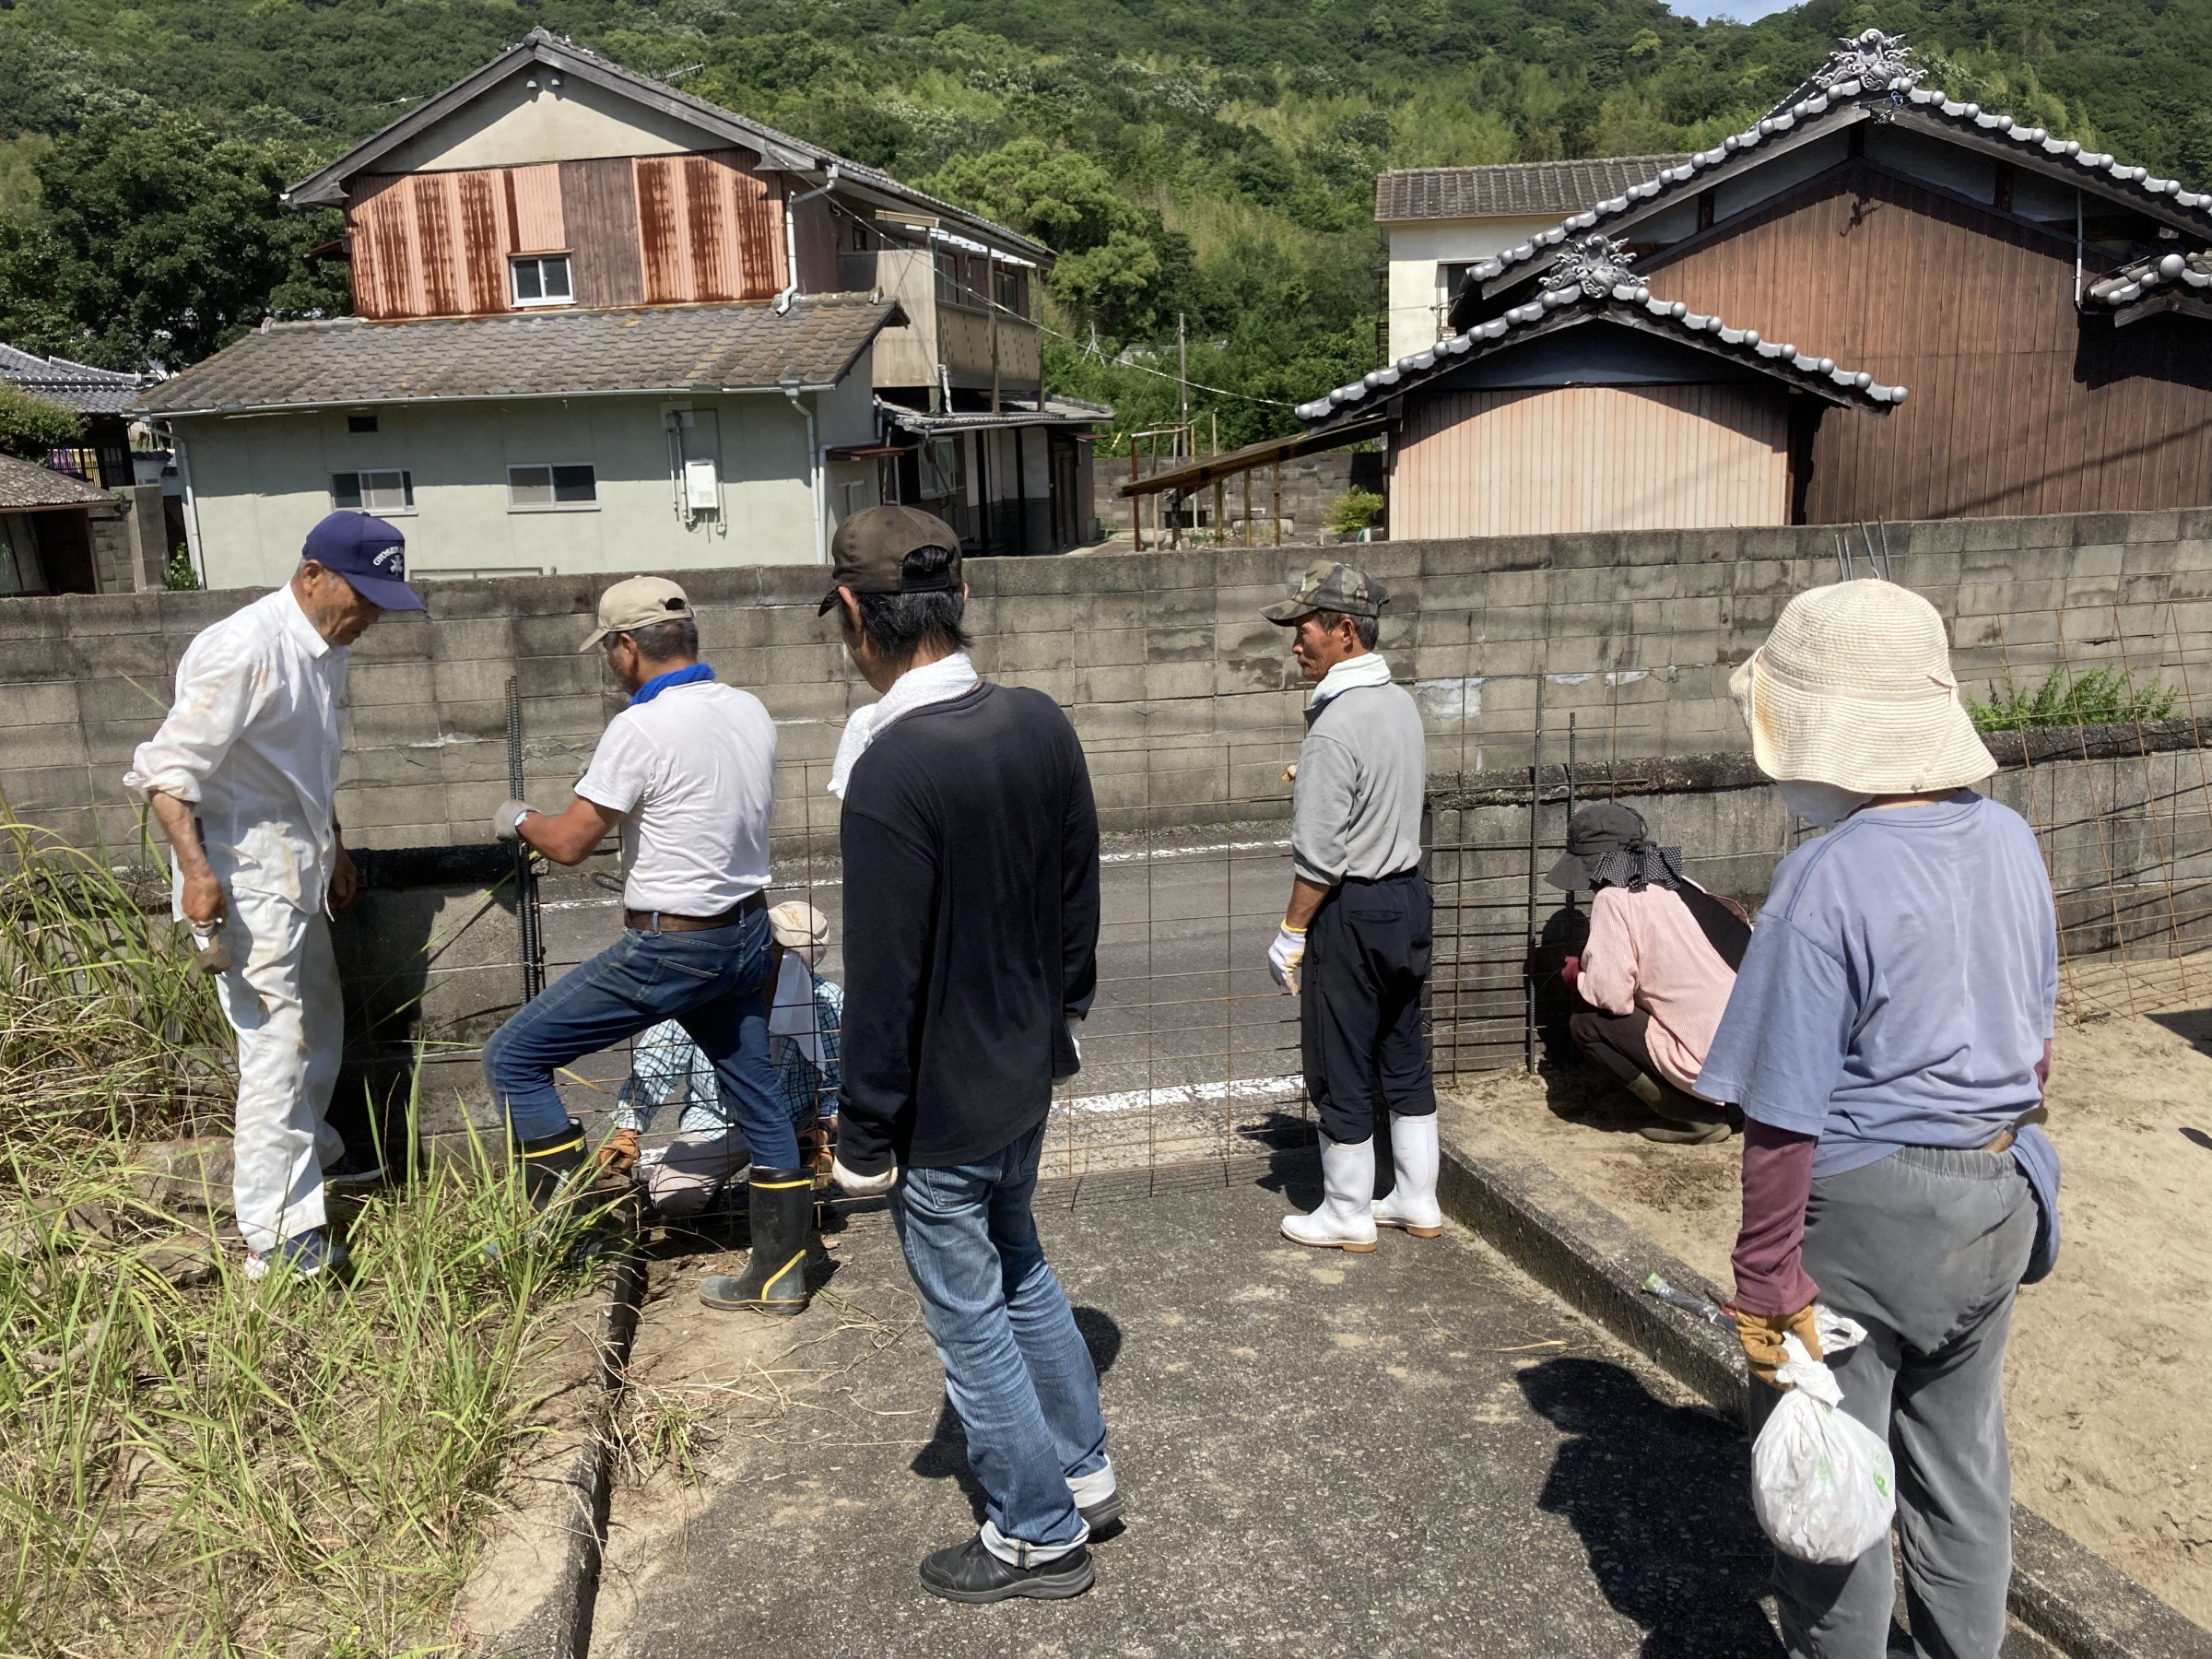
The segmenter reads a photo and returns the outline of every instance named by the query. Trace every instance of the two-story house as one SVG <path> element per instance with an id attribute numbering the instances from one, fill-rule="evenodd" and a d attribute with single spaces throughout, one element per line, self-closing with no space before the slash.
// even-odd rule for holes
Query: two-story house
<path id="1" fill-rule="evenodd" d="M 877 500 L 904 500 L 945 513 L 977 553 L 1054 552 L 1084 537 L 1091 518 L 1088 436 L 1108 411 L 1042 397 L 1034 282 L 1054 255 L 1032 240 L 535 29 L 524 41 L 292 189 L 293 206 L 343 207 L 356 314 L 264 328 L 148 392 L 140 407 L 174 439 L 193 550 L 210 586 L 271 583 L 293 566 L 306 529 L 332 508 L 359 508 L 400 522 L 422 576 L 581 572 L 821 561 L 839 519 Z"/>

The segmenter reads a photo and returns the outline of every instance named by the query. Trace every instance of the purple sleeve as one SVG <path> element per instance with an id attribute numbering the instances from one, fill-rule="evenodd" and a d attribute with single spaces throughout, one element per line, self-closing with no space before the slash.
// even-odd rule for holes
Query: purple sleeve
<path id="1" fill-rule="evenodd" d="M 1803 1270 L 1800 1253 L 1818 1139 L 1750 1119 L 1745 1125 L 1742 1183 L 1742 1222 L 1732 1260 L 1736 1285 L 1736 1306 L 1754 1313 L 1786 1316 L 1806 1306 L 1818 1295 L 1818 1287 Z"/>

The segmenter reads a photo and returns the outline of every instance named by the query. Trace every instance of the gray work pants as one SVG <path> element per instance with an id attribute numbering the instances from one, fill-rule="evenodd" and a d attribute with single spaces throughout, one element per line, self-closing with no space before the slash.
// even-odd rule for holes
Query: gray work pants
<path id="1" fill-rule="evenodd" d="M 1865 1325 L 1869 1339 L 1834 1361 L 1844 1410 L 1889 1442 L 1897 1467 L 1897 1508 L 1910 1619 L 1917 1659 L 1996 1659 L 2005 1634 L 2011 1559 L 2009 1471 L 2002 1405 L 2003 1359 L 2015 1296 L 2035 1237 L 2037 1212 L 2031 1190 L 2009 1153 L 1906 1148 L 1863 1169 L 1813 1182 L 1802 1256 L 1826 1306 Z M 1775 1578 L 1783 1637 L 1792 1659 L 1884 1659 L 1897 1588 L 1888 1540 L 1846 1566 L 1818 1566 L 1777 1554 Z M 1755 1434 L 1781 1395 L 1754 1382 L 1751 1406 Z"/>

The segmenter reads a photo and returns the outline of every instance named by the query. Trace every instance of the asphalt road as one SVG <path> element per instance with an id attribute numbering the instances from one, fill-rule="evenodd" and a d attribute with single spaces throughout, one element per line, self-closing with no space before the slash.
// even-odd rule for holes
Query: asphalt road
<path id="1" fill-rule="evenodd" d="M 1100 996 L 1082 1034 L 1084 1066 L 1055 1108 L 1054 1147 L 1087 1169 L 1186 1161 L 1250 1149 L 1304 1118 L 1294 1001 L 1272 982 L 1265 958 L 1290 885 L 1288 826 L 1277 824 L 1142 838 L 1109 837 L 1102 853 Z M 618 896 L 589 875 L 564 874 L 545 884 L 544 918 L 550 978 L 612 942 L 620 924 Z M 780 860 L 771 900 L 806 898 L 830 916 L 834 944 L 823 971 L 842 979 L 843 892 L 833 862 Z M 627 1054 L 618 1052 L 580 1062 L 562 1087 L 571 1110 L 594 1127 L 627 1071 Z M 654 1127 L 673 1132 L 673 1113 Z"/>
<path id="2" fill-rule="evenodd" d="M 759 1360 L 731 1385 L 750 1403 L 700 1423 L 713 1436 L 690 1491 L 669 1477 L 617 1490 L 592 1649 L 594 1659 L 705 1656 L 1098 1654 L 1146 1659 L 1246 1654 L 1411 1659 L 1464 1654 L 1765 1656 L 1781 1652 L 1760 1604 L 1768 1556 L 1747 1503 L 1747 1449 L 1737 1430 L 1707 1409 L 1677 1405 L 1652 1375 L 1458 1231 L 1429 1242 L 1392 1234 L 1368 1257 L 1299 1250 L 1276 1236 L 1280 1215 L 1313 1201 L 1310 1157 L 1279 1180 L 1146 1199 L 1099 1195 L 1106 1182 L 1040 1201 L 1045 1241 L 1100 1367 L 1112 1455 L 1128 1500 L 1128 1530 L 1097 1547 L 1098 1587 L 1077 1601 L 959 1607 L 927 1595 L 914 1575 L 922 1555 L 970 1535 L 981 1512 L 961 1436 L 884 1216 L 857 1216 L 840 1239 L 833 1293 L 791 1326 L 784 1358 Z M 703 1315 L 687 1293 L 653 1303 L 647 1320 L 695 1325 Z"/>

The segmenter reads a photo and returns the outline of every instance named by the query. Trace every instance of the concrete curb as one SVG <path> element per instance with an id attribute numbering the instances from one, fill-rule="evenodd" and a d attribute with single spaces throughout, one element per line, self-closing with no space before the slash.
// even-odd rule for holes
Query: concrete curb
<path id="1" fill-rule="evenodd" d="M 587 1659 L 612 1497 L 610 1458 L 606 1429 L 625 1385 L 625 1371 L 648 1280 L 645 1259 L 632 1247 L 609 1259 L 593 1337 L 598 1353 L 600 1400 L 594 1404 L 591 1425 L 530 1506 L 552 1519 L 537 1531 L 542 1547 L 528 1560 L 528 1582 L 512 1598 L 527 1608 L 503 1630 L 473 1631 L 474 1652 L 487 1659 Z"/>
<path id="2" fill-rule="evenodd" d="M 1661 1302 L 1641 1288 L 1645 1276 L 1654 1271 L 1694 1296 L 1717 1288 L 1465 1112 L 1446 1106 L 1441 1124 L 1439 1196 L 1445 1210 L 1583 1313 L 1656 1362 L 1716 1408 L 1741 1421 L 1749 1381 L 1735 1335 Z M 2212 1635 L 2059 1529 L 2017 1502 L 2013 1507 L 2014 1569 L 2008 1606 L 2016 1619 L 2072 1659 L 2212 1659 Z"/>

